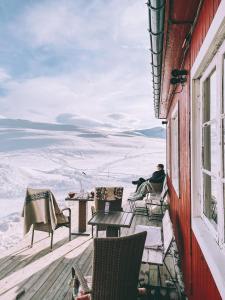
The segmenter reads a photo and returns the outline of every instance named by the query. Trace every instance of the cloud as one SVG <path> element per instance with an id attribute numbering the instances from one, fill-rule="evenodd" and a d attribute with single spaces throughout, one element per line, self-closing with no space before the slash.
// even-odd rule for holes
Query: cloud
<path id="1" fill-rule="evenodd" d="M 98 48 L 102 43 L 101 38 L 107 30 L 107 22 L 103 13 L 104 18 L 92 18 L 90 13 L 88 16 L 88 21 L 85 17 L 86 11 L 90 4 L 86 4 L 81 10 L 79 3 L 80 1 L 51 1 L 43 1 L 37 2 L 34 6 L 28 7 L 24 14 L 17 21 L 23 25 L 19 31 L 21 37 L 26 37 L 26 42 L 30 44 L 34 47 L 47 47 L 51 46 L 61 48 L 68 47 L 85 49 L 89 50 Z M 96 12 L 95 17 L 100 14 Z"/>
<path id="2" fill-rule="evenodd" d="M 56 117 L 56 121 L 59 123 L 63 124 L 76 125 L 77 127 L 84 128 L 110 128 L 114 127 L 110 124 L 105 123 L 92 119 L 68 113 L 63 113 L 65 114 L 60 114 Z"/>
<path id="3" fill-rule="evenodd" d="M 145 92 L 148 82 L 144 75 L 137 75 L 135 71 L 133 74 L 127 72 L 126 68 L 116 67 L 108 72 L 92 74 L 88 73 L 81 74 L 76 72 L 72 74 L 57 76 L 43 76 L 19 80 L 8 80 L 4 87 L 6 91 L 5 95 L 0 96 L 0 106 L 5 115 L 10 118 L 18 118 L 30 119 L 34 121 L 50 122 L 54 122 L 58 115 L 62 115 L 67 116 L 67 121 L 71 122 L 76 119 L 85 117 L 90 120 L 98 120 L 102 125 L 106 126 L 110 119 L 113 126 L 126 126 L 138 124 L 137 120 L 141 120 L 139 124 L 149 122 L 151 111 L 151 107 L 149 103 L 149 93 Z M 73 118 L 68 119 L 68 114 L 72 114 Z M 98 125 L 91 122 L 90 126 Z"/>
<path id="4" fill-rule="evenodd" d="M 131 114 L 131 115 L 123 113 L 110 113 L 112 114 L 108 114 L 107 117 L 112 120 L 112 124 L 117 127 L 123 128 L 124 129 L 131 128 L 135 128 L 140 123 L 140 119 L 136 118 Z"/>
<path id="5" fill-rule="evenodd" d="M 107 3 L 101 0 L 85 2 L 77 0 L 77 1 L 70 0 L 64 1 L 58 0 L 37 1 L 31 6 L 27 6 L 24 13 L 17 19 L 22 26 L 17 28 L 17 35 L 18 31 L 22 37 L 26 37 L 26 41 L 35 47 L 51 46 L 60 47 L 71 46 L 75 48 L 90 49 L 95 49 L 108 48 L 108 46 L 114 47 L 118 44 L 125 45 L 141 45 L 146 48 L 147 36 L 144 28 L 146 28 L 146 18 L 143 17 L 143 1 L 131 1 L 125 0 L 122 2 L 119 0 L 112 0 Z"/>
<path id="6" fill-rule="evenodd" d="M 6 70 L 2 68 L 0 68 L 0 83 L 3 82 L 4 82 L 10 79 L 10 76 Z"/>
<path id="7" fill-rule="evenodd" d="M 157 125 L 157 121 L 152 119 L 153 115 L 153 108 L 148 46 L 149 42 L 147 31 L 147 9 L 144 0 L 113 0 L 109 1 L 99 0 L 86 1 L 80 0 L 57 0 L 21 1 L 19 6 L 16 0 L 11 0 L 15 7 L 4 4 L 4 12 L 11 14 L 9 18 L 0 18 L 0 34 L 4 35 L 0 58 L 0 81 L 4 92 L 0 92 L 0 105 L 2 113 L 8 118 L 21 118 L 44 122 L 75 122 L 81 124 L 80 126 L 127 127 L 149 127 L 153 125 Z"/>
<path id="8" fill-rule="evenodd" d="M 114 120 L 120 120 L 125 118 L 125 115 L 120 113 L 111 113 L 113 114 L 109 114 L 108 117 Z"/>

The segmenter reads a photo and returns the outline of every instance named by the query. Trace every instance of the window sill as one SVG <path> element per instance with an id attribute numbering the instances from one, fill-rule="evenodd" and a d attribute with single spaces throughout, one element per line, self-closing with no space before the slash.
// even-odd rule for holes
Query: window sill
<path id="1" fill-rule="evenodd" d="M 199 217 L 196 217 L 192 219 L 192 229 L 194 233 L 202 252 L 210 270 L 215 282 L 218 289 L 221 295 L 222 299 L 225 299 L 225 283 L 224 285 L 225 279 L 225 255 L 223 251 L 216 242 L 214 238 L 212 237 L 210 232 L 203 220 Z"/>

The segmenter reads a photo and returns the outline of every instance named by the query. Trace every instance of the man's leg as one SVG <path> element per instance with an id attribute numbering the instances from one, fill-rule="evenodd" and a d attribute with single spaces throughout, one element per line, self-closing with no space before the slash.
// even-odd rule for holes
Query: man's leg
<path id="1" fill-rule="evenodd" d="M 144 196 L 148 193 L 151 192 L 149 193 L 153 192 L 153 190 L 149 181 L 146 181 L 142 183 L 139 187 L 136 193 L 137 194 Z"/>
<path id="2" fill-rule="evenodd" d="M 146 181 L 144 178 L 140 178 L 136 181 L 132 181 L 132 184 L 136 184 L 137 185 L 135 193 L 136 192 L 138 192 L 138 189 L 142 183 Z"/>
<path id="3" fill-rule="evenodd" d="M 154 191 L 150 182 L 148 181 L 146 181 L 145 192 L 145 194 L 149 193 L 153 193 Z"/>
<path id="4" fill-rule="evenodd" d="M 134 193 L 132 198 L 137 200 L 142 199 L 143 199 L 148 190 L 147 185 L 148 182 L 146 181 L 144 182 L 140 185 L 135 193 Z"/>

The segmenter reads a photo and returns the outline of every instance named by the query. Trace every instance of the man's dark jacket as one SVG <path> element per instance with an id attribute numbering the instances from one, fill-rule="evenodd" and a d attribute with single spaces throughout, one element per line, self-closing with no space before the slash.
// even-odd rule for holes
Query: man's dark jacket
<path id="1" fill-rule="evenodd" d="M 163 170 L 159 170 L 161 171 L 155 171 L 152 175 L 152 177 L 148 179 L 150 181 L 148 182 L 157 183 L 163 183 L 164 180 L 166 175 L 165 176 L 165 171 Z"/>

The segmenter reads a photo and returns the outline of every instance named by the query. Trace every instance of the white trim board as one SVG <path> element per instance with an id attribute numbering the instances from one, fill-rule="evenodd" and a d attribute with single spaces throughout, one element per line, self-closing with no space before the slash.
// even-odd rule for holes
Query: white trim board
<path id="1" fill-rule="evenodd" d="M 196 162 L 201 161 L 201 154 L 199 150 L 201 131 L 199 120 L 200 106 L 201 101 L 200 98 L 201 94 L 200 87 L 200 78 L 210 63 L 224 41 L 225 39 L 225 0 L 222 0 L 220 4 L 197 56 L 191 70 L 191 147 L 191 196 L 192 218 L 192 229 L 207 263 L 222 298 L 225 299 L 225 254 L 211 234 L 208 227 L 201 217 L 201 191 L 196 186 L 201 186 L 200 178 L 201 174 L 201 170 Z"/>
<path id="2" fill-rule="evenodd" d="M 197 56 L 191 70 L 191 79 L 195 79 L 202 75 L 201 74 L 205 68 L 210 62 L 214 56 L 216 52 L 222 43 L 225 38 L 225 0 L 222 0 L 220 4 L 212 22 Z"/>

